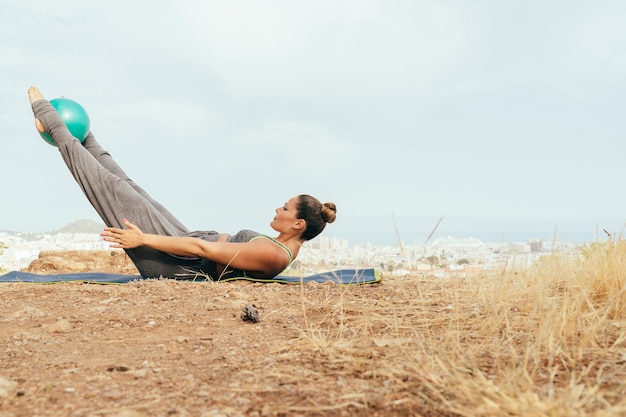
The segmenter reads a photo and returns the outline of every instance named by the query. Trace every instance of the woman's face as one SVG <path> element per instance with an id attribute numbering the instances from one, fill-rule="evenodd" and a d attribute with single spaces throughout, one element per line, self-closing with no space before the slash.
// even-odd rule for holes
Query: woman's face
<path id="1" fill-rule="evenodd" d="M 297 214 L 297 210 L 296 206 L 298 201 L 298 197 L 293 197 L 287 202 L 282 206 L 275 209 L 276 213 L 270 225 L 273 229 L 280 233 L 284 233 L 290 230 L 298 221 Z"/>

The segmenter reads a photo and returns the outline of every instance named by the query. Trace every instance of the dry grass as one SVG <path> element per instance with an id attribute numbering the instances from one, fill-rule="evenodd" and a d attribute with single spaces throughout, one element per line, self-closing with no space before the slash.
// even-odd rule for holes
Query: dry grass
<path id="1" fill-rule="evenodd" d="M 624 415 L 626 411 L 626 292 L 626 243 L 592 244 L 579 257 L 564 253 L 547 256 L 530 267 L 461 279 L 396 280 L 393 295 L 384 302 L 354 295 L 360 288 L 346 287 L 342 296 L 325 306 L 326 316 L 316 322 L 309 322 L 305 333 L 311 350 L 323 355 L 331 365 L 348 375 L 359 375 L 365 379 L 373 378 L 381 383 L 376 395 L 365 398 L 345 398 L 346 402 L 358 403 L 363 407 L 397 410 L 398 414 L 462 416 L 523 416 Z"/>

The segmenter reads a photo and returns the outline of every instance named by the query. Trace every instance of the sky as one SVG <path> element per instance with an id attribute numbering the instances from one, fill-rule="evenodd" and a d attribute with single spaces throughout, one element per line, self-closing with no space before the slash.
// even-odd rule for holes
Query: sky
<path id="1" fill-rule="evenodd" d="M 337 221 L 326 228 L 325 236 L 345 238 L 355 243 L 399 236 L 407 243 L 422 242 L 442 217 L 436 234 L 462 237 L 479 234 L 552 233 L 564 238 L 582 231 L 597 235 L 599 229 L 620 234 L 626 221 L 626 128 L 626 1 L 381 0 L 327 1 L 112 0 L 105 2 L 4 0 L 0 5 L 0 230 L 31 232 L 54 230 L 79 219 L 99 219 L 66 169 L 56 149 L 36 134 L 26 93 L 31 84 L 39 87 L 47 98 L 68 97 L 80 102 L 90 115 L 92 132 L 131 177 L 191 229 L 231 232 L 246 228 L 269 234 L 274 210 L 294 195 L 306 193 L 337 204 Z"/>

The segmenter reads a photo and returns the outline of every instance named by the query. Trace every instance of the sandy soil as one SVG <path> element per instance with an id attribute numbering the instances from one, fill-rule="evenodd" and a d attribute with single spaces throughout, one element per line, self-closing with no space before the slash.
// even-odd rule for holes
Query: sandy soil
<path id="1" fill-rule="evenodd" d="M 100 285 L 77 283 L 39 284 L 14 283 L 0 284 L 0 416 L 184 416 L 405 415 L 402 390 L 378 390 L 395 382 L 376 372 L 377 358 L 390 342 L 384 336 L 390 329 L 363 324 L 371 316 L 394 316 L 398 291 L 410 292 L 416 283 L 409 278 L 385 278 L 381 284 L 348 287 L 331 284 L 288 285 L 241 282 L 180 282 L 169 280 L 146 280 L 120 285 Z M 40 258 L 30 270 L 59 273 L 63 267 L 49 259 L 59 254 L 50 254 L 47 268 Z M 128 265 L 114 255 L 104 254 L 112 263 L 105 272 L 129 272 Z M 256 323 L 243 313 L 247 309 L 259 315 Z M 347 340 L 353 344 L 348 352 L 336 345 Z M 358 337 L 363 330 L 376 333 L 366 338 Z"/>

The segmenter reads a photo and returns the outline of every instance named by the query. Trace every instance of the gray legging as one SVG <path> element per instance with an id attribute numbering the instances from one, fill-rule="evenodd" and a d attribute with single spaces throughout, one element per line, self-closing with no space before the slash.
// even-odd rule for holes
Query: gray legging
<path id="1" fill-rule="evenodd" d="M 47 100 L 39 100 L 32 105 L 35 117 L 40 120 L 57 145 L 62 157 L 73 176 L 89 201 L 107 226 L 123 228 L 122 219 L 128 219 L 139 227 L 145 233 L 173 236 L 192 235 L 210 241 L 216 241 L 218 236 L 216 231 L 200 232 L 191 232 L 166 209 L 152 198 L 140 187 L 131 180 L 112 158 L 110 154 L 101 147 L 91 132 L 82 144 L 72 136 L 57 112 Z M 216 278 L 216 263 L 202 258 L 177 257 L 148 247 L 140 247 L 125 250 L 144 278 L 164 277 L 168 278 L 189 279 Z"/>

